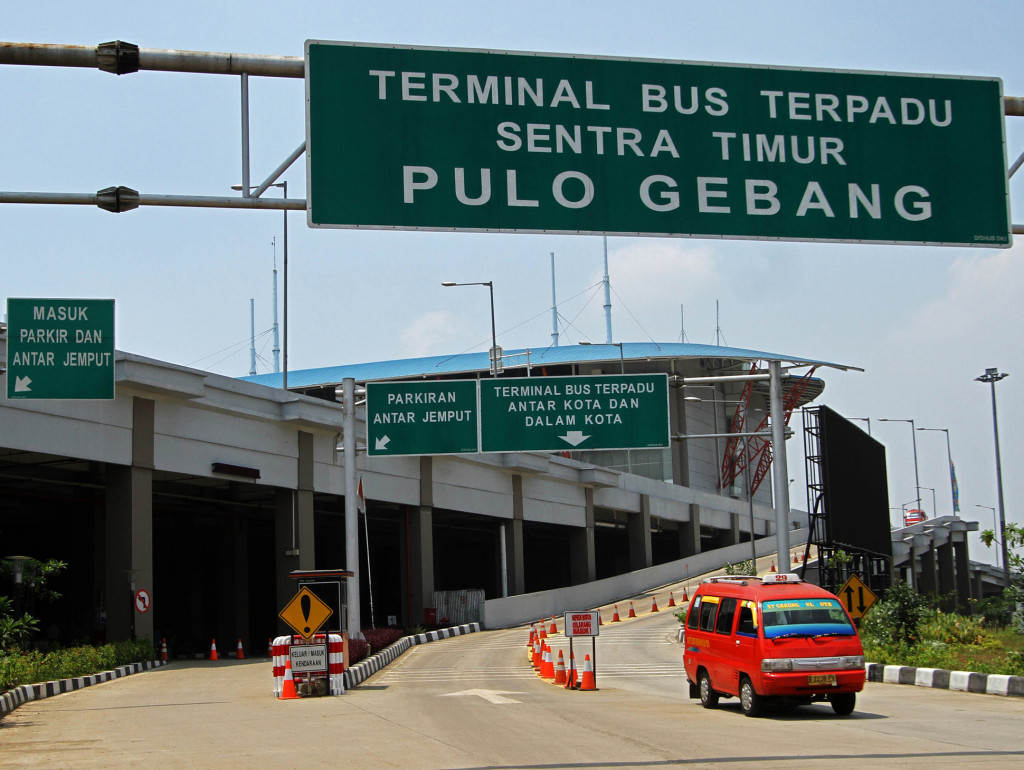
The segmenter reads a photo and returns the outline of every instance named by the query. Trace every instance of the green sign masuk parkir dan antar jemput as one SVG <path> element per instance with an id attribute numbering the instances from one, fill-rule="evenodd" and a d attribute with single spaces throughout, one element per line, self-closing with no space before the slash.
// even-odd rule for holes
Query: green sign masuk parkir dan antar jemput
<path id="1" fill-rule="evenodd" d="M 1001 80 L 989 78 L 799 69 L 532 53 L 462 50 L 306 41 L 309 225 L 331 227 L 715 237 L 1007 247 L 1010 235 Z"/>

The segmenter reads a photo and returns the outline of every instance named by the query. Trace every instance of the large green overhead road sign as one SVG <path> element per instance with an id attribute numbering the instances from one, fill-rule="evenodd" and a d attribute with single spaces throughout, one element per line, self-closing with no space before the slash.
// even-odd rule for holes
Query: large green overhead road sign
<path id="1" fill-rule="evenodd" d="M 7 354 L 7 399 L 114 399 L 114 299 L 34 299 L 10 298 L 7 303 L 8 325 Z"/>
<path id="2" fill-rule="evenodd" d="M 795 69 L 509 52 L 437 49 L 307 41 L 308 224 L 318 226 L 445 230 L 584 233 L 991 246 L 1011 244 L 1001 88 L 999 79 Z"/>
<path id="3" fill-rule="evenodd" d="M 669 430 L 668 382 L 666 374 L 644 374 L 567 377 L 513 378 L 480 381 L 481 425 L 481 443 L 483 452 L 583 450 L 668 447 L 670 442 Z"/>
<path id="4" fill-rule="evenodd" d="M 476 380 L 444 380 L 431 381 L 367 383 L 367 451 L 369 455 L 386 456 L 473 453 L 478 452 L 478 417 Z"/>

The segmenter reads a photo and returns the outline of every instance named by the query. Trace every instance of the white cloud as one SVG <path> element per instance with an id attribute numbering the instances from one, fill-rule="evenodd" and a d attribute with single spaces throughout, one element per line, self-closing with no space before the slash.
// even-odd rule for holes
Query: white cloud
<path id="1" fill-rule="evenodd" d="M 448 311 L 433 311 L 419 316 L 400 333 L 401 349 L 401 356 L 417 357 L 450 353 L 455 342 L 459 326 L 458 317 Z"/>

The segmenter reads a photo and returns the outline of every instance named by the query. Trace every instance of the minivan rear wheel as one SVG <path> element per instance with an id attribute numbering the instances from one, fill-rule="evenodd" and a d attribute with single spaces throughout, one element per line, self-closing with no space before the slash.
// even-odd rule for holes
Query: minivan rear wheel
<path id="1" fill-rule="evenodd" d="M 701 669 L 698 678 L 698 685 L 701 704 L 704 708 L 708 709 L 715 708 L 718 704 L 719 698 L 719 694 L 713 690 L 708 673 Z"/>

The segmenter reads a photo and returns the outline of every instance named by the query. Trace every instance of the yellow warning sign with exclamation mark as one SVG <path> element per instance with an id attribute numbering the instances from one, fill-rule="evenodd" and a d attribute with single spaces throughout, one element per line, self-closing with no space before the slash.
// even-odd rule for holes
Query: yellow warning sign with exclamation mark
<path id="1" fill-rule="evenodd" d="M 304 585 L 279 613 L 279 617 L 305 639 L 307 640 L 320 629 L 333 613 L 332 609 Z"/>

